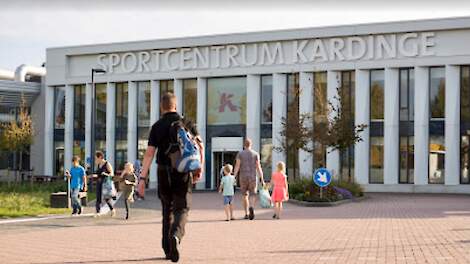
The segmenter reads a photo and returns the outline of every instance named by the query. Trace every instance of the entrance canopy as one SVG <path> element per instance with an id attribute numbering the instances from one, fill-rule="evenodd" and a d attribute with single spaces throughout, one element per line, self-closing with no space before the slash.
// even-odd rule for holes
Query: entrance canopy
<path id="1" fill-rule="evenodd" d="M 16 107 L 21 106 L 22 94 L 26 102 L 27 106 L 31 106 L 31 104 L 34 100 L 41 92 L 41 83 L 29 82 L 20 82 L 5 80 L 0 80 L 0 105 L 8 107 Z"/>

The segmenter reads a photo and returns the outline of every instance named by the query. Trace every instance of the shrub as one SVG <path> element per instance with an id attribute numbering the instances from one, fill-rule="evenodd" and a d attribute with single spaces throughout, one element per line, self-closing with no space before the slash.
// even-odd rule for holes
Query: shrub
<path id="1" fill-rule="evenodd" d="M 8 185 L 7 183 L 0 183 L 0 192 L 7 193 L 22 193 L 39 192 L 43 192 L 48 193 L 66 191 L 67 189 L 67 185 L 66 181 L 58 181 L 54 182 L 36 182 L 31 185 L 31 182 L 12 183 Z"/>
<path id="2" fill-rule="evenodd" d="M 322 191 L 322 198 L 320 198 L 320 188 L 314 184 L 312 180 L 308 178 L 303 178 L 292 181 L 289 185 L 289 194 L 293 199 L 302 201 L 319 202 L 332 201 L 336 201 L 341 198 L 338 194 L 336 190 L 331 186 L 324 187 Z"/>
<path id="3" fill-rule="evenodd" d="M 364 195 L 363 190 L 363 188 L 358 184 L 353 182 L 341 181 L 332 181 L 331 185 L 343 189 L 347 190 L 355 197 L 360 197 Z"/>

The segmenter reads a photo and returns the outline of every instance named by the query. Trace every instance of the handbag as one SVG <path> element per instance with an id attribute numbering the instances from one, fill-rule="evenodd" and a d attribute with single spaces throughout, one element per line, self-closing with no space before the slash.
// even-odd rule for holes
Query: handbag
<path id="1" fill-rule="evenodd" d="M 259 189 L 260 206 L 263 208 L 272 208 L 271 198 L 269 192 L 267 188 L 263 188 L 263 187 Z"/>
<path id="2" fill-rule="evenodd" d="M 102 193 L 104 198 L 107 199 L 111 199 L 109 198 L 116 199 L 117 192 L 116 191 L 113 180 L 112 181 L 112 176 L 107 176 L 104 181 L 103 184 L 103 188 Z"/>

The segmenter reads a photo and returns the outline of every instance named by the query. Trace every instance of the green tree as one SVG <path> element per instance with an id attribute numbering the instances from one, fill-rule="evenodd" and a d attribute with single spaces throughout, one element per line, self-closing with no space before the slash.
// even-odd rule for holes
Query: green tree
<path id="1" fill-rule="evenodd" d="M 33 142 L 34 136 L 34 126 L 32 118 L 28 110 L 24 97 L 22 96 L 21 100 L 21 104 L 18 110 L 19 110 L 18 120 L 13 120 L 5 124 L 2 124 L 2 129 L 0 139 L 0 145 L 3 149 L 14 153 L 18 158 L 17 160 L 18 164 L 14 164 L 21 170 L 23 165 L 23 154 L 28 153 L 30 146 Z M 15 180 L 18 181 L 18 171 L 16 171 L 15 174 L 16 175 Z"/>
<path id="2" fill-rule="evenodd" d="M 297 151 L 301 149 L 313 155 L 315 154 L 315 145 L 320 146 L 329 146 L 331 151 L 337 150 L 341 152 L 346 150 L 350 147 L 363 140 L 360 135 L 368 125 L 365 124 L 355 125 L 351 115 L 348 111 L 346 105 L 347 103 L 341 95 L 341 87 L 337 87 L 337 95 L 333 97 L 333 102 L 328 99 L 327 118 L 323 118 L 322 122 L 315 122 L 316 126 L 321 125 L 321 130 L 310 125 L 316 116 L 313 112 L 299 114 L 294 111 L 287 113 L 287 117 L 282 119 L 282 128 L 280 134 L 281 138 L 285 138 L 288 140 L 279 140 L 283 144 L 273 149 L 280 152 L 288 152 Z M 351 183 L 354 180 L 349 177 Z"/>

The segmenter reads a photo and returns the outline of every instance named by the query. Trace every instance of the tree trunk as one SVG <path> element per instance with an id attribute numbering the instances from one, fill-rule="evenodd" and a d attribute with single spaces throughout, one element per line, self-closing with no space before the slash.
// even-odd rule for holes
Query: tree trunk
<path id="1" fill-rule="evenodd" d="M 19 173 L 21 177 L 22 182 L 23 181 L 22 170 L 23 169 L 22 166 L 23 157 L 22 156 L 23 152 L 21 150 L 19 153 Z"/>
<path id="2" fill-rule="evenodd" d="M 15 184 L 18 183 L 18 169 L 17 158 L 17 154 L 16 150 L 13 154 L 13 164 L 14 174 L 15 180 Z"/>
<path id="3" fill-rule="evenodd" d="M 10 167 L 8 167 L 7 170 L 7 176 L 8 186 L 9 188 L 11 184 L 10 171 Z"/>

